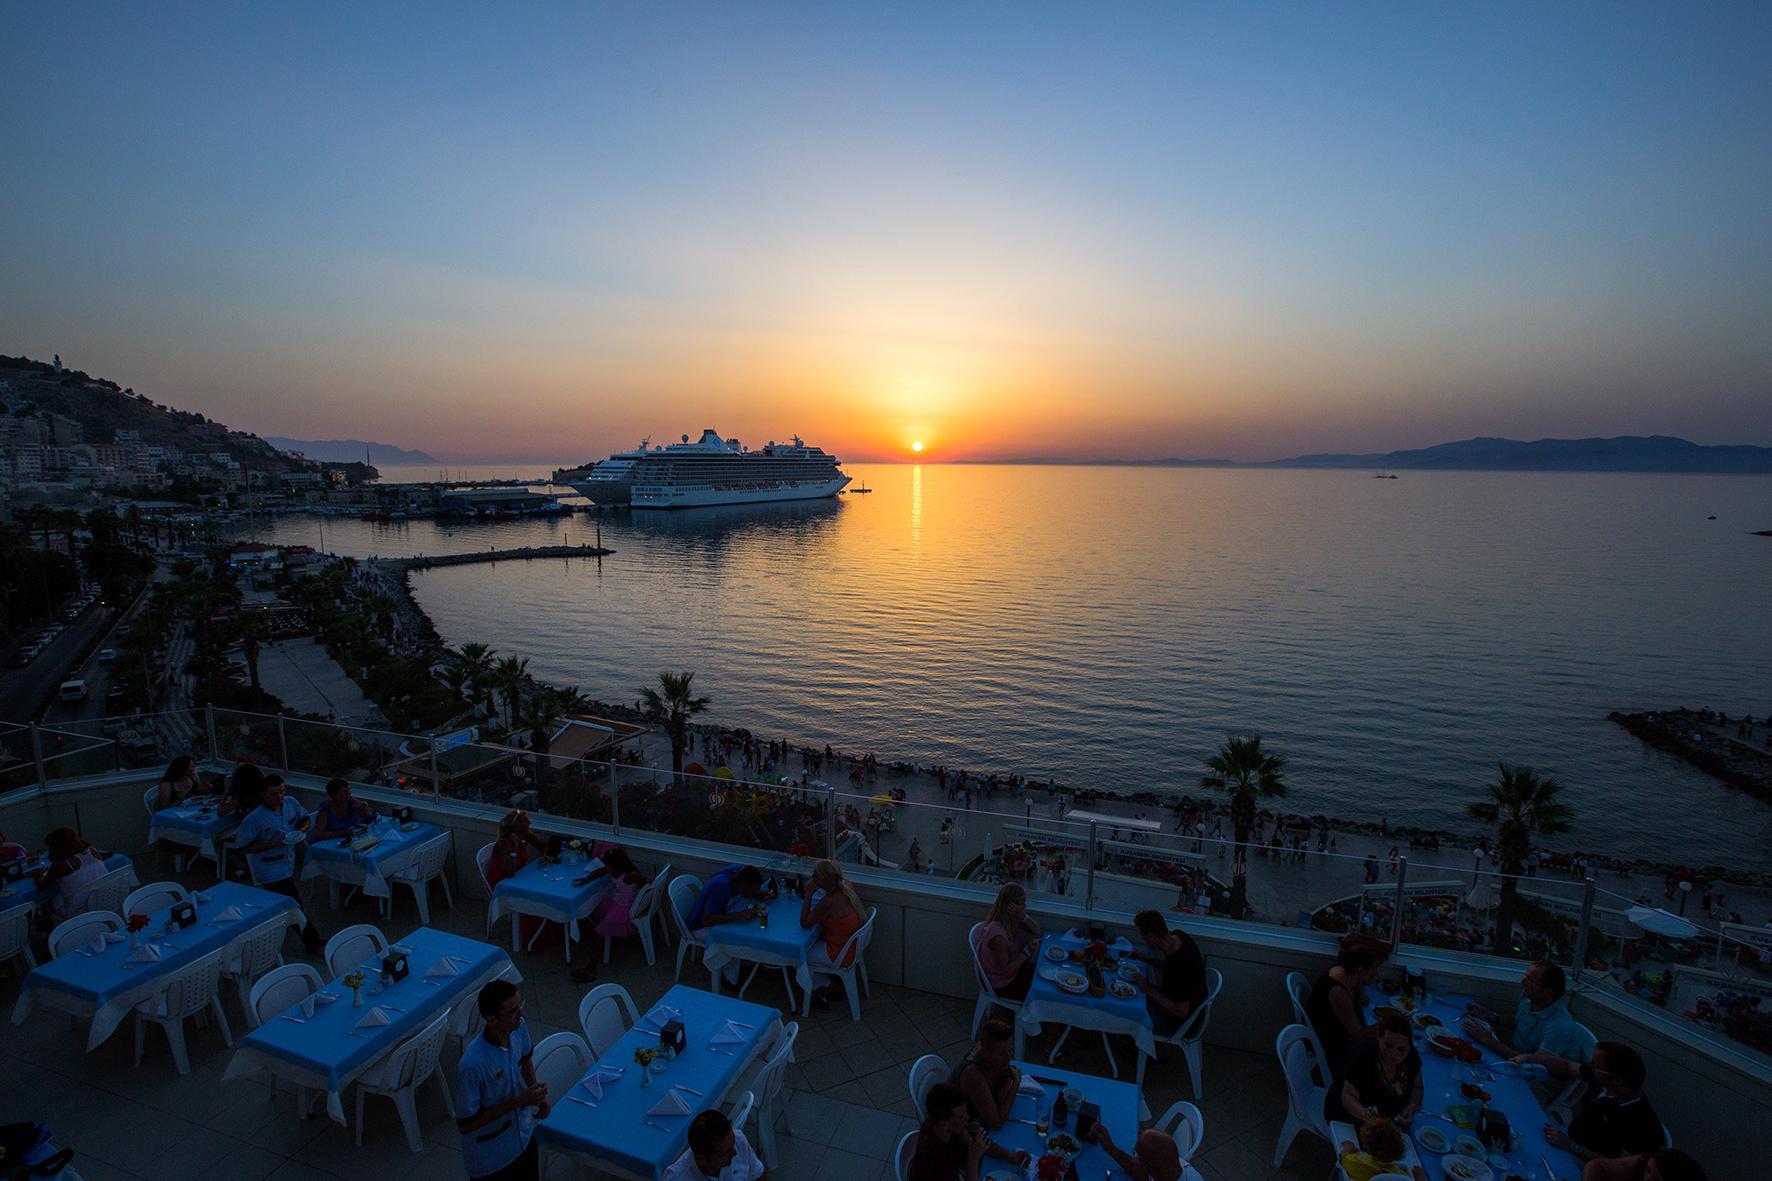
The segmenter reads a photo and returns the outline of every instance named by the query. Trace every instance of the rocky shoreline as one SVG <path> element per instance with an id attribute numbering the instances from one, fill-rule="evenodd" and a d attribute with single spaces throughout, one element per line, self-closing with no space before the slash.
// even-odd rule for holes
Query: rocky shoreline
<path id="1" fill-rule="evenodd" d="M 1632 713 L 1611 712 L 1608 718 L 1648 744 L 1672 754 L 1729 785 L 1772 804 L 1772 723 L 1763 717 L 1756 725 L 1750 718 L 1733 719 L 1713 711 L 1682 708 L 1676 710 Z M 1752 745 L 1757 738 L 1765 742 L 1764 749 Z"/>

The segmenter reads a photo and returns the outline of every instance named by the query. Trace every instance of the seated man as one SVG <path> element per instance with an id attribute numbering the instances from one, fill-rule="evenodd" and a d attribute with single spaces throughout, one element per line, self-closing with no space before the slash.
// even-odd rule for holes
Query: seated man
<path id="1" fill-rule="evenodd" d="M 724 867 L 711 875 L 685 917 L 690 930 L 755 918 L 756 905 L 733 908 L 734 896 L 757 905 L 773 896 L 766 888 L 762 874 L 756 867 L 733 864 Z"/>
<path id="2" fill-rule="evenodd" d="M 1009 1024 L 997 1019 L 989 1019 L 981 1025 L 977 1039 L 952 1080 L 964 1093 L 972 1117 L 988 1131 L 998 1131 L 1008 1121 L 1021 1079 L 1021 1071 L 1012 1064 L 1013 1032 Z"/>
<path id="3" fill-rule="evenodd" d="M 1135 926 L 1148 951 L 1133 951 L 1132 956 L 1156 967 L 1154 984 L 1150 978 L 1140 977 L 1136 982 L 1144 993 L 1154 1030 L 1159 1037 L 1167 1037 L 1176 1032 L 1207 997 L 1206 965 L 1197 944 L 1183 931 L 1170 929 L 1161 912 L 1147 908 L 1135 916 Z"/>
<path id="4" fill-rule="evenodd" d="M 1581 1079 L 1591 1088 L 1565 1130 L 1548 1123 L 1543 1132 L 1548 1143 L 1565 1148 L 1583 1161 L 1652 1152 L 1666 1144 L 1663 1124 L 1642 1091 L 1647 1069 L 1639 1053 L 1623 1043 L 1606 1041 L 1595 1044 L 1591 1061 L 1578 1067 Z"/>
<path id="5" fill-rule="evenodd" d="M 1613 1159 L 1596 1159 L 1585 1166 L 1582 1175 L 1582 1181 L 1707 1181 L 1706 1174 L 1700 1165 L 1686 1153 L 1673 1149 L 1662 1149 L 1651 1153 Z"/>
<path id="6" fill-rule="evenodd" d="M 1032 1158 L 1025 1150 L 1009 1151 L 991 1142 L 983 1127 L 972 1124 L 964 1093 L 954 1084 L 940 1083 L 932 1087 L 926 1100 L 926 1117 L 920 1128 L 915 1150 L 906 1172 L 906 1181 L 978 1181 L 981 1160 L 987 1155 L 1008 1161 L 1020 1169 Z"/>
<path id="7" fill-rule="evenodd" d="M 663 1181 L 767 1181 L 768 1172 L 741 1129 L 735 1128 L 724 1114 L 716 1109 L 709 1109 L 698 1115 L 688 1126 L 686 1150 L 664 1171 Z"/>
<path id="8" fill-rule="evenodd" d="M 1177 1144 L 1171 1136 L 1155 1129 L 1146 1129 L 1136 1136 L 1131 1154 L 1127 1153 L 1114 1142 L 1105 1125 L 1097 1122 L 1091 1130 L 1091 1137 L 1133 1181 L 1180 1181 L 1184 1166 Z"/>
<path id="9" fill-rule="evenodd" d="M 1541 1052 L 1575 1062 L 1585 1062 L 1593 1049 L 1588 1035 L 1570 1013 L 1564 1000 L 1567 979 L 1561 967 L 1549 961 L 1538 961 L 1527 968 L 1521 980 L 1522 997 L 1511 1021 L 1479 1005 L 1470 1006 L 1461 1027 L 1468 1037 L 1499 1055 L 1510 1059 Z M 1510 1038 L 1503 1042 L 1501 1034 L 1506 1027 Z"/>
<path id="10" fill-rule="evenodd" d="M 235 837 L 238 850 L 247 857 L 255 884 L 260 888 L 282 894 L 294 900 L 299 907 L 304 905 L 294 879 L 294 858 L 288 836 L 298 830 L 288 822 L 285 806 L 287 791 L 285 783 L 279 778 L 262 780 L 258 805 L 242 820 Z M 310 918 L 301 933 L 303 944 L 311 954 L 325 945 Z"/>

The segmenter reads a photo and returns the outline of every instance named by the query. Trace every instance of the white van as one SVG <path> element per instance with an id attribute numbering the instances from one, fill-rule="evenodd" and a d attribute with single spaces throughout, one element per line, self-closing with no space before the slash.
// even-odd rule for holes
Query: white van
<path id="1" fill-rule="evenodd" d="M 62 683 L 59 690 L 60 700 L 64 702 L 77 702 L 85 700 L 88 696 L 88 687 L 86 681 L 82 679 L 74 679 Z"/>

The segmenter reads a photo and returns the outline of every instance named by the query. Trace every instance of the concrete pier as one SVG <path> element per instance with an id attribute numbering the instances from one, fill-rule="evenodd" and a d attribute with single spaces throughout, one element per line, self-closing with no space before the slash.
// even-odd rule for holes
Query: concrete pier
<path id="1" fill-rule="evenodd" d="M 556 545 L 435 555 L 424 555 L 408 558 L 377 558 L 379 565 L 394 571 L 411 571 L 437 567 L 538 559 L 600 557 L 613 553 L 613 550 L 592 545 Z"/>

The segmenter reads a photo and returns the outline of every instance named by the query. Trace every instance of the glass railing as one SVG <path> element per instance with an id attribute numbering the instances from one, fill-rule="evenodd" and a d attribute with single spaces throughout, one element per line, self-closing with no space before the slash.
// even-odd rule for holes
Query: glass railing
<path id="1" fill-rule="evenodd" d="M 471 729 L 437 738 L 216 708 L 38 726 L 44 782 L 160 766 L 182 752 L 225 764 L 250 759 L 263 766 L 495 808 L 526 808 L 545 829 L 549 817 L 588 820 L 631 832 L 692 839 L 727 847 L 733 860 L 772 864 L 789 855 L 827 857 L 883 873 L 973 882 L 986 891 L 1016 880 L 1033 896 L 1122 916 L 1146 908 L 1342 935 L 1357 931 L 1402 945 L 1528 962 L 1546 958 L 1576 970 L 1580 982 L 1687 1022 L 1697 1037 L 1772 1056 L 1772 933 L 1704 912 L 1700 893 L 1630 897 L 1554 871 L 1503 875 L 1491 859 L 1435 840 L 1337 832 L 1265 815 L 1241 843 L 1220 800 L 1101 801 L 1033 785 L 947 795 L 906 772 L 840 767 L 805 775 L 689 771 L 602 758 L 622 744 L 590 728 L 562 730 L 543 753 L 526 744 L 479 742 Z M 0 788 L 27 786 L 39 779 L 31 727 L 0 723 Z"/>

